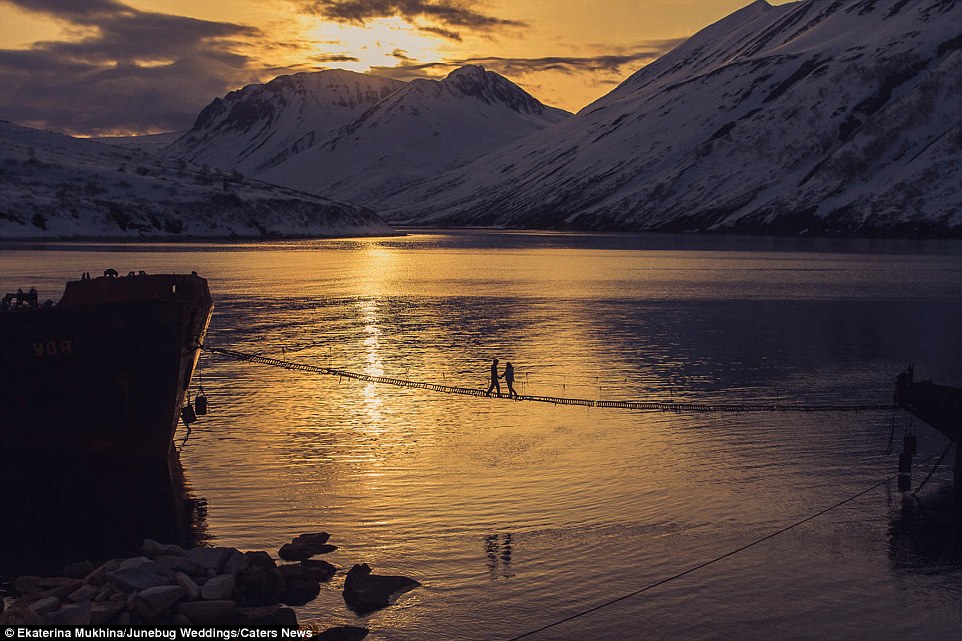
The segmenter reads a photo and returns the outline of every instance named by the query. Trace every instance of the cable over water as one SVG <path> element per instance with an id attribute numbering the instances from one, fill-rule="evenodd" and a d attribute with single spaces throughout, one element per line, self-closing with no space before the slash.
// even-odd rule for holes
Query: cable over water
<path id="1" fill-rule="evenodd" d="M 550 622 L 540 627 L 512 637 L 506 641 L 518 641 L 600 610 L 696 572 L 707 567 L 751 549 L 845 505 L 884 485 L 889 484 L 897 478 L 897 474 L 888 477 L 854 494 L 803 518 L 732 550 L 726 552 L 706 561 L 629 593 L 611 599 L 605 602 L 577 612 L 562 619 Z M 935 458 L 934 454 L 912 467 L 918 467 Z"/>
<path id="2" fill-rule="evenodd" d="M 681 403 L 670 401 L 634 400 L 599 400 L 531 395 L 518 395 L 511 400 L 591 407 L 666 412 L 852 412 L 893 410 L 893 403 L 859 404 L 798 404 L 744 403 L 726 404 Z M 365 374 L 334 368 L 300 363 L 246 353 L 235 350 L 200 345 L 203 350 L 236 360 L 272 366 L 290 370 L 315 373 L 373 383 L 407 388 L 422 389 L 449 394 L 480 397 L 490 396 L 484 389 L 444 385 Z"/>

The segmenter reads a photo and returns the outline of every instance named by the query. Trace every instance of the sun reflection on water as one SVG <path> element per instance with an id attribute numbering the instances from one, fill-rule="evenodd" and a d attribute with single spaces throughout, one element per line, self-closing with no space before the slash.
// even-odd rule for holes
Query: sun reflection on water
<path id="1" fill-rule="evenodd" d="M 191 481 L 210 501 L 208 522 L 219 543 L 246 549 L 272 549 L 298 532 L 329 530 L 338 549 L 330 558 L 342 571 L 317 600 L 297 611 L 300 621 L 347 625 L 359 622 L 345 607 L 336 583 L 353 563 L 369 563 L 377 573 L 410 575 L 425 585 L 362 621 L 382 640 L 509 638 L 537 611 L 599 602 L 690 566 L 820 507 L 839 492 L 893 473 L 889 462 L 876 455 L 890 429 L 890 417 L 647 414 L 442 395 L 205 357 L 204 381 L 213 407 L 181 453 Z M 96 265 L 197 272 L 209 277 L 217 299 L 210 344 L 377 375 L 484 388 L 492 356 L 513 362 L 527 393 L 579 397 L 738 400 L 786 397 L 793 390 L 810 399 L 864 398 L 889 389 L 889 376 L 912 354 L 925 354 L 932 379 L 958 379 L 960 292 L 956 258 L 731 252 L 565 249 L 499 235 L 492 251 L 476 251 L 461 234 L 435 246 L 416 236 L 390 241 L 314 241 L 291 247 L 138 253 L 12 251 L 0 277 L 16 282 L 36 274 L 44 290 L 62 286 L 63 275 Z M 890 580 L 886 498 L 880 491 L 851 506 L 851 519 L 813 523 L 804 536 L 780 539 L 719 577 L 694 574 L 682 589 L 660 591 L 609 618 L 589 618 L 586 629 L 566 628 L 552 639 L 623 638 L 602 626 L 657 629 L 660 635 L 703 641 L 758 628 L 771 637 L 801 638 L 810 631 L 812 604 L 841 603 L 864 630 L 822 627 L 825 638 L 886 638 L 889 627 L 910 620 L 929 636 L 945 636 L 958 619 L 948 593 L 903 571 Z M 904 595 L 912 590 L 933 616 L 914 620 Z M 754 606 L 772 592 L 786 597 L 761 615 Z"/>

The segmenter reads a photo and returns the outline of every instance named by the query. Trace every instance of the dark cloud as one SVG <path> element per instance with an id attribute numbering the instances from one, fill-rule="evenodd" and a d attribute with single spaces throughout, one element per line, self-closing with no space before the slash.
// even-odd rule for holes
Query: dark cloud
<path id="1" fill-rule="evenodd" d="M 471 2 L 454 0 L 302 0 L 301 4 L 307 11 L 335 21 L 362 24 L 371 19 L 393 17 L 402 17 L 415 24 L 422 30 L 451 39 L 460 40 L 462 36 L 453 28 L 463 28 L 480 31 L 490 31 L 507 27 L 526 27 L 526 23 L 519 21 L 501 18 L 483 13 L 470 7 Z M 421 20 L 426 20 L 433 24 L 416 24 Z"/>
<path id="2" fill-rule="evenodd" d="M 452 40 L 460 42 L 462 38 L 459 32 L 454 31 L 435 26 L 418 26 L 418 31 L 440 36 Z"/>
<path id="3" fill-rule="evenodd" d="M 0 117 L 22 123 L 71 133 L 90 134 L 130 131 L 187 129 L 200 109 L 215 95 L 260 78 L 254 59 L 242 53 L 247 40 L 263 35 L 254 27 L 141 11 L 113 0 L 0 0 L 19 8 L 51 17 L 80 32 L 77 40 L 37 42 L 27 50 L 0 50 L 0 83 L 6 90 L 0 94 Z"/>
<path id="4" fill-rule="evenodd" d="M 78 24 L 97 24 L 101 19 L 126 13 L 138 13 L 134 9 L 114 0 L 86 0 L 79 2 L 75 0 L 6 0 L 7 3 L 28 11 L 47 14 Z"/>
<path id="5" fill-rule="evenodd" d="M 336 53 L 326 54 L 323 53 L 309 56 L 309 60 L 316 63 L 323 64 L 335 62 L 359 62 L 359 58 L 346 54 L 334 54 Z"/>
<path id="6" fill-rule="evenodd" d="M 469 64 L 482 65 L 505 76 L 514 77 L 549 71 L 567 74 L 622 74 L 627 70 L 632 72 L 641 66 L 657 58 L 684 41 L 684 39 L 648 42 L 631 49 L 621 49 L 618 53 L 593 56 L 551 56 L 531 58 L 500 57 L 494 56 L 451 59 L 439 62 L 419 63 L 408 57 L 395 55 L 401 62 L 393 67 L 373 67 L 370 73 L 406 80 L 421 77 L 432 77 Z"/>

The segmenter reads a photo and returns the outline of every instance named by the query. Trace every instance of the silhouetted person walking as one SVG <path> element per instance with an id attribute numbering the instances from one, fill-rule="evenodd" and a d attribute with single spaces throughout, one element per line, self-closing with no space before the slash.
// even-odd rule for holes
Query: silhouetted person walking
<path id="1" fill-rule="evenodd" d="M 508 362 L 506 365 L 503 377 L 507 385 L 509 397 L 517 398 L 519 396 L 513 387 L 513 383 L 515 378 L 514 373 L 514 369 L 512 363 Z"/>
<path id="2" fill-rule="evenodd" d="M 498 379 L 500 378 L 498 372 L 498 367 L 499 359 L 494 358 L 491 365 L 490 376 L 490 384 L 486 395 L 491 396 L 492 390 L 496 390 L 498 397 L 501 397 L 500 386 Z"/>

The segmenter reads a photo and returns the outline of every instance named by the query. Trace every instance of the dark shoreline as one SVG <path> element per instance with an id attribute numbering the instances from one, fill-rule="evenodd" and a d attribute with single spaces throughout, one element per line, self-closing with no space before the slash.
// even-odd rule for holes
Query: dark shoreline
<path id="1" fill-rule="evenodd" d="M 892 228 L 859 230 L 853 229 L 827 228 L 817 232 L 793 227 L 767 226 L 744 226 L 722 229 L 703 229 L 664 225 L 656 228 L 599 228 L 588 226 L 510 227 L 492 225 L 488 226 L 456 225 L 444 226 L 436 224 L 421 226 L 392 222 L 395 232 L 335 236 L 272 234 L 253 236 L 146 236 L 142 237 L 122 236 L 92 236 L 0 238 L 0 250 L 8 246 L 64 244 L 169 245 L 185 246 L 211 244 L 235 245 L 264 242 L 387 239 L 403 238 L 412 234 L 473 233 L 542 234 L 602 236 L 635 236 L 668 237 L 765 239 L 828 241 L 841 240 L 933 242 L 962 240 L 962 227 L 912 226 L 908 224 Z"/>

